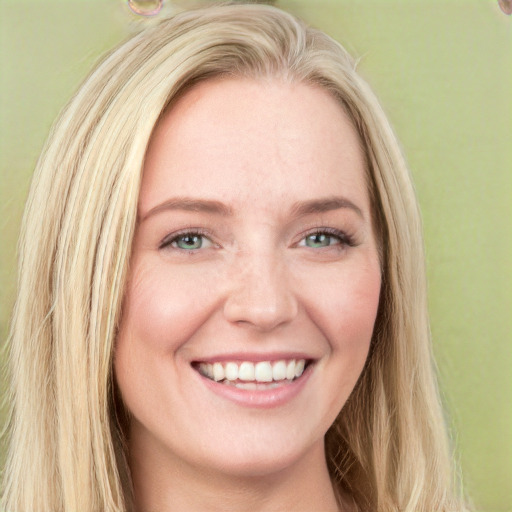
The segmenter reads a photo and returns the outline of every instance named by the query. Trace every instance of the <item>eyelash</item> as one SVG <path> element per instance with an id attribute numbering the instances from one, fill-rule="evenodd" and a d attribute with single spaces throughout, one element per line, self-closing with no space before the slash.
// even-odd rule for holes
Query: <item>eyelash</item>
<path id="1" fill-rule="evenodd" d="M 209 236 L 209 233 L 205 230 L 194 228 L 170 234 L 163 239 L 159 246 L 159 249 L 164 249 L 170 247 L 177 250 L 189 253 L 193 253 L 201 249 L 183 249 L 172 245 L 184 237 L 199 237 L 208 239 L 213 244 Z M 313 235 L 326 235 L 330 237 L 337 238 L 339 242 L 338 244 L 331 244 L 335 247 L 341 246 L 344 247 L 352 247 L 356 245 L 352 236 L 342 231 L 335 228 L 318 228 L 303 234 L 299 242 L 305 241 L 309 237 Z M 324 247 L 332 247 L 330 245 Z M 297 247 L 299 244 L 295 244 Z"/>
<path id="2" fill-rule="evenodd" d="M 326 235 L 330 237 L 337 238 L 340 244 L 333 244 L 333 247 L 353 247 L 356 245 L 354 240 L 352 236 L 345 232 L 335 228 L 318 228 L 310 231 L 302 235 L 299 243 L 305 240 L 309 237 L 313 235 Z M 325 247 L 331 247 L 330 245 Z"/>
<path id="3" fill-rule="evenodd" d="M 170 247 L 174 249 L 179 250 L 185 252 L 194 252 L 199 249 L 182 249 L 178 247 L 173 247 L 172 244 L 176 242 L 180 239 L 187 237 L 197 237 L 206 238 L 211 241 L 209 237 L 209 233 L 205 230 L 194 228 L 189 228 L 176 233 L 173 233 L 165 237 L 159 245 L 159 249 L 164 249 Z"/>

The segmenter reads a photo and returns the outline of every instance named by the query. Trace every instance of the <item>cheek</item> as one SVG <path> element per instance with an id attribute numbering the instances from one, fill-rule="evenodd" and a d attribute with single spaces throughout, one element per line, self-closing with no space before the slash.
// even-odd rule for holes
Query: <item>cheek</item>
<path id="1" fill-rule="evenodd" d="M 341 265 L 326 272 L 308 275 L 307 279 L 303 278 L 301 282 L 303 302 L 310 318 L 316 327 L 322 334 L 326 344 L 326 357 L 319 362 L 318 375 L 321 375 L 323 392 L 317 400 L 316 413 L 320 419 L 318 423 L 327 428 L 332 424 L 352 392 L 360 376 L 367 358 L 378 308 L 381 283 L 380 270 L 377 259 L 372 259 L 366 264 L 362 264 L 360 259 L 352 265 Z"/>
<path id="2" fill-rule="evenodd" d="M 348 266 L 339 272 L 332 272 L 329 277 L 320 281 L 307 280 L 302 289 L 310 289 L 307 304 L 310 312 L 310 316 L 323 333 L 330 345 L 332 352 L 342 351 L 347 356 L 361 354 L 366 357 L 372 335 L 379 302 L 381 283 L 381 277 L 378 262 L 369 261 L 366 265 Z M 326 283 L 320 291 L 318 288 L 318 282 Z"/>
<path id="3" fill-rule="evenodd" d="M 354 345 L 353 349 L 357 349 L 360 345 L 364 345 L 368 349 L 373 332 L 376 317 L 379 303 L 381 282 L 380 271 L 369 271 L 353 277 L 350 283 L 345 283 L 342 290 L 338 290 L 340 298 L 337 305 L 338 311 L 337 315 L 333 313 L 333 317 L 339 321 L 334 325 L 341 333 L 345 332 L 348 335 L 343 337 L 350 345 Z"/>
<path id="4" fill-rule="evenodd" d="M 157 352 L 161 354 L 174 351 L 190 339 L 195 331 L 208 316 L 215 303 L 215 297 L 210 293 L 211 287 L 205 284 L 209 283 L 208 273 L 183 270 L 168 269 L 166 265 L 148 260 L 142 264 L 134 266 L 132 277 L 129 283 L 125 299 L 118 343 L 121 343 L 126 332 L 133 344 L 142 344 L 146 350 Z"/>
<path id="5" fill-rule="evenodd" d="M 328 337 L 332 352 L 332 361 L 337 367 L 337 382 L 346 390 L 345 394 L 349 395 L 360 376 L 367 358 L 373 333 L 380 295 L 380 272 L 376 274 L 370 273 L 355 277 L 348 286 L 346 282 L 342 293 L 338 290 L 339 297 L 338 302 L 334 302 L 338 312 L 331 311 L 330 315 L 331 321 L 328 326 L 330 330 Z"/>
<path id="6" fill-rule="evenodd" d="M 378 265 L 371 265 L 367 267 L 362 267 L 360 272 L 354 272 L 351 277 L 331 288 L 331 292 L 333 299 L 326 318 L 330 348 L 332 352 L 331 364 L 333 369 L 332 376 L 332 389 L 338 389 L 340 393 L 334 393 L 331 397 L 331 407 L 337 414 L 347 400 L 360 376 L 365 364 L 368 354 L 373 333 L 379 303 L 381 283 L 380 269 Z"/>
<path id="7" fill-rule="evenodd" d="M 158 258 L 147 257 L 141 262 L 134 261 L 124 300 L 121 322 L 115 348 L 114 367 L 115 375 L 125 404 L 135 417 L 158 423 L 166 418 L 165 409 L 174 410 L 173 397 L 160 394 L 162 387 L 171 377 L 175 386 L 179 379 L 178 367 L 183 364 L 181 348 L 193 337 L 195 333 L 206 320 L 215 305 L 215 297 L 209 292 L 212 288 L 206 276 L 209 272 L 202 272 L 172 269 Z M 154 413 L 161 410 L 161 414 Z"/>

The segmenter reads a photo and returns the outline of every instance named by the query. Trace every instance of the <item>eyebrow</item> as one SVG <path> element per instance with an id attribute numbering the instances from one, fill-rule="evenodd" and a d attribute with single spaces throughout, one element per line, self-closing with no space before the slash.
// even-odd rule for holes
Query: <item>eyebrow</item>
<path id="1" fill-rule="evenodd" d="M 211 213 L 226 217 L 234 214 L 232 208 L 219 201 L 211 200 L 204 200 L 182 197 L 170 199 L 152 208 L 140 218 L 140 222 L 160 212 L 170 210 L 180 210 L 198 212 Z M 324 198 L 295 202 L 290 209 L 292 216 L 301 216 L 341 209 L 352 209 L 359 217 L 364 218 L 362 210 L 351 201 L 343 197 L 335 196 Z"/>
<path id="2" fill-rule="evenodd" d="M 181 210 L 197 212 L 211 213 L 223 216 L 228 216 L 233 214 L 232 209 L 223 203 L 215 200 L 200 200 L 183 197 L 178 197 L 166 201 L 156 206 L 151 209 L 141 217 L 140 222 L 142 222 L 151 216 L 162 211 L 171 210 Z"/>
<path id="3" fill-rule="evenodd" d="M 351 201 L 343 197 L 334 196 L 332 197 L 318 199 L 302 202 L 298 202 L 293 205 L 291 209 L 292 214 L 299 216 L 324 212 L 341 209 L 351 209 L 359 216 L 364 219 L 363 211 Z"/>

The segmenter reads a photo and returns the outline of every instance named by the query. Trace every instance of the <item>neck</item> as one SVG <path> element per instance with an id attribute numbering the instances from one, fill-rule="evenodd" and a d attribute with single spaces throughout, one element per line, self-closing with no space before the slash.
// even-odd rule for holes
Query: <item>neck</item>
<path id="1" fill-rule="evenodd" d="M 137 512 L 149 512 L 157 510 L 161 512 L 196 512 L 207 510 L 213 512 L 267 512 L 280 510 L 336 512 L 340 511 L 329 476 L 325 459 L 323 442 L 313 446 L 311 450 L 289 467 L 273 472 L 257 475 L 241 476 L 218 470 L 206 469 L 192 465 L 165 452 L 165 448 L 157 447 L 151 451 L 145 443 L 143 451 L 133 439 L 130 443 L 130 462 Z"/>

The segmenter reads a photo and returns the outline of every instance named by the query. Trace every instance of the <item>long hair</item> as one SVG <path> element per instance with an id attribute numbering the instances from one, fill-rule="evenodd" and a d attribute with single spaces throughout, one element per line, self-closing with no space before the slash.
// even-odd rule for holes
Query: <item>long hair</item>
<path id="1" fill-rule="evenodd" d="M 463 503 L 456 495 L 449 443 L 438 392 L 430 347 L 421 223 L 413 187 L 397 141 L 382 110 L 367 84 L 356 73 L 354 60 L 331 38 L 272 6 L 246 5 L 223 5 L 181 13 L 143 31 L 106 56 L 86 80 L 59 117 L 38 162 L 25 211 L 20 241 L 18 291 L 10 337 L 11 402 L 10 441 L 4 480 L 3 506 L 8 512 L 125 511 L 130 509 L 130 478 L 125 456 L 125 435 L 111 366 L 137 215 L 138 194 L 146 149 L 156 122 L 177 97 L 197 83 L 213 77 L 269 78 L 321 86 L 332 94 L 349 115 L 358 132 L 366 156 L 367 178 L 380 250 L 382 281 L 380 304 L 368 360 L 355 389 L 326 436 L 326 456 L 334 487 L 350 494 L 359 511 L 463 511 Z"/>

